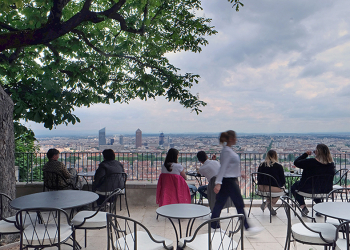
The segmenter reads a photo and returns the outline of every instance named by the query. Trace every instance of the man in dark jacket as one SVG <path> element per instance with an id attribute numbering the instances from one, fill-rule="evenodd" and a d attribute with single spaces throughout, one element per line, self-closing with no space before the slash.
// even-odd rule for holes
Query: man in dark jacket
<path id="1" fill-rule="evenodd" d="M 105 195 L 108 192 L 114 191 L 114 179 L 110 178 L 106 178 L 108 177 L 112 174 L 117 173 L 123 173 L 124 171 L 123 165 L 118 161 L 115 160 L 115 154 L 113 150 L 111 149 L 106 149 L 102 152 L 104 159 L 104 161 L 100 163 L 98 169 L 97 169 L 94 177 L 94 181 L 92 187 L 93 191 L 94 191 L 99 194 L 99 199 L 97 200 L 97 204 L 100 205 L 104 200 L 106 198 Z"/>

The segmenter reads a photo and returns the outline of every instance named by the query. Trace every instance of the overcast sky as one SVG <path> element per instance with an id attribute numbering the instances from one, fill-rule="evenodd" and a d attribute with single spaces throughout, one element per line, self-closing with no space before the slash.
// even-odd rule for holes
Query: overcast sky
<path id="1" fill-rule="evenodd" d="M 169 61 L 183 71 L 201 75 L 200 83 L 192 89 L 192 93 L 199 93 L 200 98 L 208 103 L 199 116 L 175 102 L 168 103 L 163 97 L 148 101 L 134 100 L 129 104 L 95 105 L 89 108 L 77 108 L 74 113 L 81 119 L 81 123 L 67 126 L 62 125 L 51 131 L 44 128 L 42 124 L 28 123 L 38 136 L 45 135 L 92 133 L 97 135 L 99 129 L 106 127 L 107 134 L 120 134 L 133 133 L 139 128 L 145 133 L 167 133 L 220 132 L 231 129 L 241 133 L 297 133 L 320 132 L 350 132 L 350 0 L 333 1 L 305 0 L 282 1 L 262 0 L 243 0 L 245 6 L 237 13 L 226 0 L 202 0 L 204 11 L 198 14 L 212 19 L 212 24 L 218 32 L 216 36 L 207 37 L 209 43 L 200 54 L 185 52 L 168 55 Z"/>

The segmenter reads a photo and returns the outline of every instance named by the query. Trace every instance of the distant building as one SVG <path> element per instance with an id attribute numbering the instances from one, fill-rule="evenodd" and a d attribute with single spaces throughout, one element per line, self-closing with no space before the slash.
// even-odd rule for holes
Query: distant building
<path id="1" fill-rule="evenodd" d="M 114 143 L 114 139 L 111 139 L 110 141 L 110 145 L 113 145 Z"/>
<path id="2" fill-rule="evenodd" d="M 164 143 L 164 133 L 160 133 L 159 140 L 159 146 L 163 145 Z"/>
<path id="3" fill-rule="evenodd" d="M 122 145 L 124 144 L 123 139 L 123 135 L 120 135 L 119 140 L 119 144 Z"/>
<path id="4" fill-rule="evenodd" d="M 105 128 L 104 128 L 100 130 L 99 131 L 99 145 L 106 145 L 105 130 Z"/>
<path id="5" fill-rule="evenodd" d="M 137 129 L 136 134 L 136 148 L 138 148 L 142 146 L 142 131 L 139 129 Z"/>

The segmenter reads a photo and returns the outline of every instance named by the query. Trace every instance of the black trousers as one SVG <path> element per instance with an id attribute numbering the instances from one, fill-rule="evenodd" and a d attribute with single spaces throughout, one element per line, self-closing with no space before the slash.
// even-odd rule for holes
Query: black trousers
<path id="1" fill-rule="evenodd" d="M 212 213 L 212 219 L 220 217 L 221 212 L 228 198 L 229 197 L 230 197 L 236 208 L 238 214 L 243 214 L 244 216 L 244 225 L 247 230 L 249 226 L 247 222 L 245 213 L 244 208 L 244 204 L 240 189 L 238 183 L 238 179 L 236 178 L 223 178 L 221 188 L 219 192 L 216 196 L 216 200 Z M 219 224 L 215 222 L 216 223 L 212 223 L 211 227 L 214 228 L 219 228 L 220 226 Z"/>
<path id="2" fill-rule="evenodd" d="M 303 196 L 300 195 L 295 191 L 299 189 L 300 181 L 296 181 L 292 186 L 291 188 L 291 192 L 295 199 L 299 204 L 301 207 L 301 205 L 305 205 L 305 201 Z M 321 199 L 314 199 L 314 201 L 316 204 L 321 202 Z"/>

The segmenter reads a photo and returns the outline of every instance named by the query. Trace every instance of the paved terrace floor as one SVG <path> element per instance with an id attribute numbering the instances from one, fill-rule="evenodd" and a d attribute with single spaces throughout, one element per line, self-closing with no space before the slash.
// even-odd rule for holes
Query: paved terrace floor
<path id="1" fill-rule="evenodd" d="M 286 233 L 287 222 L 285 213 L 283 208 L 277 210 L 277 216 L 272 217 L 272 223 L 269 223 L 269 214 L 267 208 L 264 213 L 258 206 L 252 207 L 252 212 L 248 220 L 251 225 L 263 227 L 265 229 L 259 234 L 252 237 L 244 236 L 244 249 L 269 250 L 280 250 L 284 248 Z M 170 239 L 174 241 L 174 245 L 176 240 L 173 228 L 168 219 L 160 216 L 158 220 L 156 218 L 156 212 L 157 206 L 149 206 L 145 207 L 139 206 L 130 207 L 130 213 L 132 218 L 139 221 L 147 227 L 150 231 L 150 232 Z M 88 243 L 87 248 L 82 247 L 82 250 L 102 250 L 107 249 L 107 236 L 106 229 L 99 230 L 88 230 Z M 297 242 L 295 247 L 291 242 L 291 249 L 306 250 L 323 249 L 323 246 L 318 246 L 304 245 Z M 77 239 L 82 246 L 84 246 L 83 230 L 77 230 Z M 225 208 L 222 212 L 221 216 L 234 215 L 236 214 L 236 208 L 230 208 L 228 213 Z M 19 249 L 18 243 L 17 246 L 12 244 L 0 248 L 0 250 L 10 249 L 12 250 Z M 194 228 L 204 221 L 209 219 L 209 216 L 207 216 L 196 220 Z M 128 216 L 125 207 L 121 212 L 117 208 L 117 213 L 124 216 Z M 72 249 L 68 246 L 63 246 L 61 250 Z M 325 218 L 321 217 L 316 220 L 321 223 Z M 298 222 L 297 217 L 292 216 L 295 220 L 293 224 Z M 246 204 L 246 212 L 248 213 L 249 206 Z M 182 226 L 185 227 L 186 222 L 184 219 Z M 56 248 L 44 248 L 47 249 L 58 249 Z"/>

